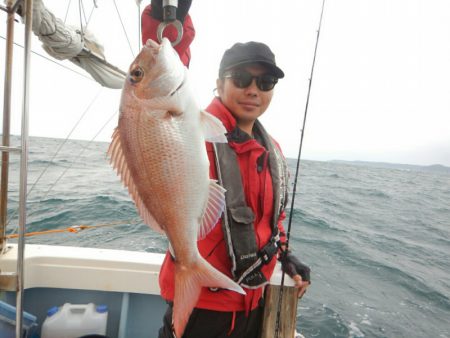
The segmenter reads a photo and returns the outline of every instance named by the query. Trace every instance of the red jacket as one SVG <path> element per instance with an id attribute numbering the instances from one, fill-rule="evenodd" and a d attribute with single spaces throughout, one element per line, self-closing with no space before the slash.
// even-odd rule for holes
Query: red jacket
<path id="1" fill-rule="evenodd" d="M 183 36 L 179 44 L 174 48 L 179 55 L 181 60 L 186 67 L 188 68 L 191 56 L 189 47 L 195 36 L 195 30 L 190 16 L 188 13 L 184 19 L 183 28 Z M 151 9 L 151 5 L 145 6 L 141 19 L 142 41 L 144 45 L 149 38 L 157 42 L 157 28 L 161 22 L 155 19 L 150 15 Z M 171 41 L 175 41 L 177 37 L 177 29 L 172 25 L 168 25 L 163 32 L 163 37 L 167 37 Z"/>
<path id="2" fill-rule="evenodd" d="M 230 146 L 236 151 L 243 181 L 243 186 L 248 206 L 252 208 L 255 214 L 255 219 L 254 223 L 257 243 L 260 249 L 270 240 L 272 232 L 271 221 L 273 214 L 273 201 L 272 182 L 269 169 L 267 165 L 267 150 L 254 139 L 250 139 L 242 143 L 230 142 Z M 244 288 L 247 294 L 245 296 L 229 290 L 211 291 L 207 288 L 203 288 L 196 307 L 218 311 L 248 311 L 256 308 L 263 292 L 263 288 L 253 289 Z M 197 242 L 200 253 L 211 265 L 231 278 L 231 264 L 223 236 L 221 222 L 220 220 L 213 230 L 208 234 L 206 238 Z M 174 264 L 169 254 L 167 253 L 160 272 L 159 280 L 162 297 L 167 300 L 173 300 L 174 292 Z M 221 120 L 228 131 L 233 130 L 236 126 L 236 120 L 219 99 L 214 99 L 206 110 Z M 211 144 L 207 143 L 207 152 L 210 163 L 210 178 L 217 178 L 213 148 Z M 261 270 L 265 276 L 269 280 L 273 272 L 277 257 L 273 257 L 272 261 L 268 264 L 263 266 Z M 257 168 L 257 159 L 265 153 L 266 158 L 262 171 L 258 173 Z M 285 233 L 281 223 L 285 216 L 283 212 L 277 225 L 282 233 Z"/>

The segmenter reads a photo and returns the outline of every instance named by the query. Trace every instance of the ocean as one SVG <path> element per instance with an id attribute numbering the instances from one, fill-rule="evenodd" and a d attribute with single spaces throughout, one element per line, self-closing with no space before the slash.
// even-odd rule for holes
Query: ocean
<path id="1" fill-rule="evenodd" d="M 312 268 L 312 284 L 299 303 L 297 323 L 298 329 L 306 338 L 318 337 L 367 338 L 435 337 L 450 338 L 450 172 L 389 168 L 362 163 L 323 162 L 302 160 L 294 207 L 290 246 L 298 257 Z M 75 225 L 100 225 L 77 233 L 66 232 L 29 237 L 26 243 L 33 243 L 132 250 L 163 253 L 167 247 L 167 240 L 148 228 L 138 217 L 135 207 L 106 158 L 107 143 L 68 140 L 62 147 L 62 139 L 30 138 L 27 232 L 52 229 L 66 229 Z M 14 231 L 17 220 L 18 184 L 18 155 L 11 155 L 8 234 Z M 290 160 L 292 178 L 295 170 L 295 160 Z M 13 143 L 18 143 L 18 139 L 13 137 Z"/>

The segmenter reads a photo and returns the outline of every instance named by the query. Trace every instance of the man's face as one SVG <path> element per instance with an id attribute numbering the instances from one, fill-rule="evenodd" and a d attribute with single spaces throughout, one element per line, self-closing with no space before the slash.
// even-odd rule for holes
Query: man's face
<path id="1" fill-rule="evenodd" d="M 268 91 L 263 91 L 256 86 L 256 79 L 253 79 L 248 87 L 240 88 L 235 85 L 233 78 L 227 78 L 217 79 L 217 90 L 222 102 L 230 111 L 236 119 L 238 125 L 252 123 L 267 110 L 273 95 L 273 89 Z M 259 65 L 250 65 L 248 66 L 240 67 L 226 72 L 225 74 L 242 71 L 250 73 L 253 76 L 259 76 L 267 73 L 266 67 Z"/>

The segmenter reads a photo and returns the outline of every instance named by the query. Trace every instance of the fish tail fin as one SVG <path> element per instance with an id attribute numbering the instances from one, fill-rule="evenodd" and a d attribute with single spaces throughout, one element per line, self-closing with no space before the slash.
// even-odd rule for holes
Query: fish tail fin
<path id="1" fill-rule="evenodd" d="M 177 337 L 182 337 L 184 331 L 190 315 L 198 300 L 202 287 L 211 287 L 228 289 L 245 295 L 245 291 L 240 286 L 225 275 L 210 265 L 207 261 L 201 257 L 192 266 L 182 266 L 176 263 L 175 278 L 175 290 L 173 310 L 173 325 L 175 333 Z"/>

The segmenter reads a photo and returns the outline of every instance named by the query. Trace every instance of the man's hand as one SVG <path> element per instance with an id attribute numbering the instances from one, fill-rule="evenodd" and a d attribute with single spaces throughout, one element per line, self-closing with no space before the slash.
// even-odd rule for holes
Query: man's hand
<path id="1" fill-rule="evenodd" d="M 299 299 L 300 298 L 303 296 L 310 284 L 310 281 L 303 281 L 302 277 L 301 276 L 297 274 L 292 277 L 295 283 L 294 287 L 299 290 L 298 291 L 297 295 Z"/>
<path id="2" fill-rule="evenodd" d="M 280 260 L 282 265 L 282 270 L 290 276 L 295 282 L 295 286 L 298 290 L 298 297 L 301 298 L 310 284 L 311 283 L 310 278 L 310 268 L 301 262 L 290 252 L 282 252 Z"/>

